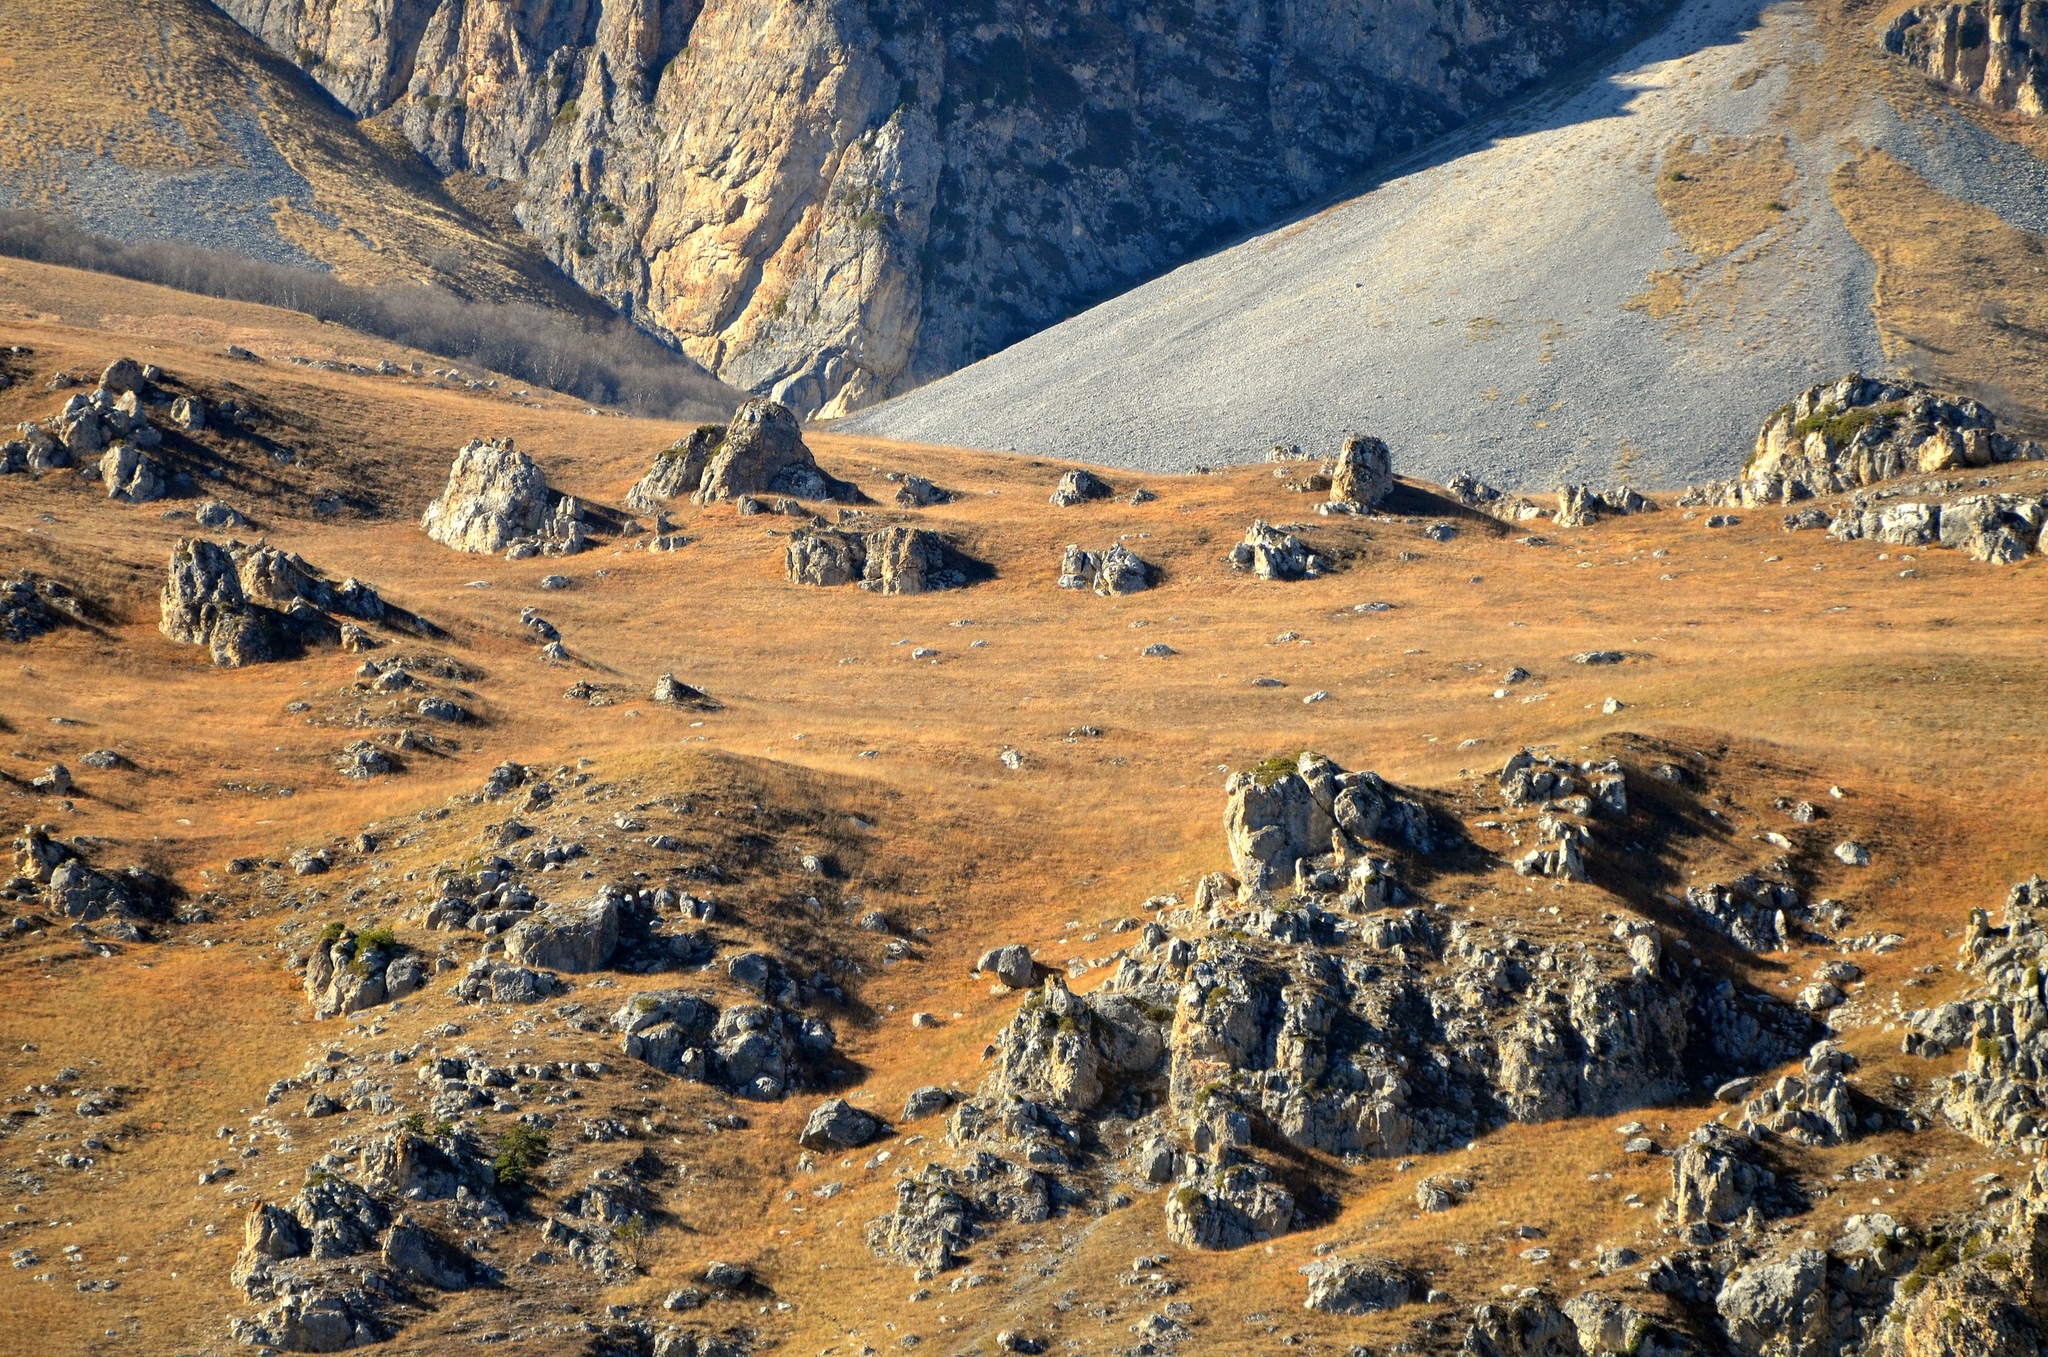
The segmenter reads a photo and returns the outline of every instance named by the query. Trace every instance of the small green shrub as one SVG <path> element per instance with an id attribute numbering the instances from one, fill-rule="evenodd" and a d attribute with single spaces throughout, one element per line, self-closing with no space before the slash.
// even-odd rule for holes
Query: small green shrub
<path id="1" fill-rule="evenodd" d="M 365 930 L 356 935 L 356 940 L 359 953 L 363 951 L 379 950 L 388 951 L 397 950 L 400 945 L 393 929 L 387 926 L 377 926 Z"/>
<path id="2" fill-rule="evenodd" d="M 577 100 L 569 99 L 563 103 L 555 116 L 554 121 L 557 126 L 563 126 L 575 121 L 579 113 L 579 105 Z"/>
<path id="3" fill-rule="evenodd" d="M 409 1134 L 423 1137 L 427 1134 L 428 1128 L 425 1113 L 414 1111 L 406 1116 L 401 1123 L 403 1130 Z"/>
<path id="4" fill-rule="evenodd" d="M 498 1136 L 493 1167 L 497 1184 L 518 1191 L 529 1186 L 530 1176 L 547 1157 L 550 1147 L 549 1135 L 537 1128 L 525 1125 L 515 1125 Z"/>
<path id="5" fill-rule="evenodd" d="M 322 946 L 328 946 L 343 937 L 348 931 L 344 922 L 338 921 L 331 921 L 323 927 L 318 937 L 318 943 Z"/>

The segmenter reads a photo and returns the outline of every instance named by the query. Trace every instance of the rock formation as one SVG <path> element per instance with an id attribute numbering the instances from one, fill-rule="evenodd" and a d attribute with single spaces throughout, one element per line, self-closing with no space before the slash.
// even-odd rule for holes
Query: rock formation
<path id="1" fill-rule="evenodd" d="M 1324 570 L 1325 564 L 1321 557 L 1311 553 L 1297 537 L 1256 519 L 1247 530 L 1244 540 L 1232 548 L 1224 560 L 1236 570 L 1248 570 L 1258 578 L 1284 581 L 1318 577 Z"/>
<path id="2" fill-rule="evenodd" d="M 701 425 L 686 439 L 679 441 L 659 454 L 647 474 L 629 490 L 624 502 L 630 508 L 643 513 L 656 513 L 670 502 L 692 496 L 698 491 L 711 456 L 725 440 L 727 430 L 716 425 Z"/>
<path id="3" fill-rule="evenodd" d="M 1057 972 L 1030 990 L 994 1044 L 991 1074 L 948 1118 L 948 1140 L 967 1158 L 957 1170 L 934 1165 L 900 1187 L 897 1211 L 869 1224 L 871 1247 L 929 1272 L 947 1267 L 988 1219 L 1037 1219 L 1095 1159 L 1093 1121 L 1113 1117 L 1129 1150 L 1117 1173 L 1161 1194 L 1169 1237 L 1185 1248 L 1231 1249 L 1289 1232 L 1306 1209 L 1274 1144 L 1336 1157 L 1399 1157 L 1463 1144 L 1490 1125 L 1614 1112 L 1670 1099 L 1785 1060 L 1811 1039 L 1808 1020 L 1785 1004 L 1682 965 L 1655 945 L 1657 930 L 1647 919 L 1621 919 L 1610 934 L 1542 944 L 1408 896 L 1403 863 L 1436 847 L 1427 811 L 1380 779 L 1306 752 L 1230 780 L 1225 825 L 1240 881 L 1218 874 L 1202 879 L 1191 907 L 1176 908 L 1142 930 L 1101 989 L 1078 996 Z M 1313 1268 L 1310 1303 L 1350 1314 L 1399 1304 L 1420 1290 L 1402 1270 L 1356 1259 Z M 1707 1169 L 1705 1189 L 1725 1214 L 1745 1182 L 1753 1200 L 1766 1184 Z M 1004 983 L 1024 983 L 1028 954 L 1015 947 L 982 958 L 984 971 L 1017 961 Z M 1788 1085 L 1781 1092 L 1803 1110 L 1810 1100 Z M 1758 1108 L 1759 1126 L 1781 1110 Z"/>
<path id="4" fill-rule="evenodd" d="M 1338 455 L 1324 470 L 1330 481 L 1329 502 L 1364 509 L 1375 508 L 1394 486 L 1391 452 L 1383 441 L 1369 436 L 1355 434 L 1347 437 Z"/>
<path id="5" fill-rule="evenodd" d="M 552 500 L 544 472 L 508 440 L 475 440 L 458 450 L 443 494 L 425 509 L 420 523 L 429 537 L 458 551 L 493 554 L 540 535 L 547 524 Z"/>
<path id="6" fill-rule="evenodd" d="M 233 540 L 225 546 L 203 539 L 181 539 L 174 549 L 160 603 L 160 631 L 174 640 L 207 646 L 215 665 L 233 667 L 285 658 L 307 644 L 341 644 L 344 630 L 328 614 L 336 613 L 363 621 L 401 623 L 417 630 L 427 625 L 414 615 L 387 605 L 375 589 L 351 577 L 337 586 L 295 553 L 278 552 L 260 540 L 252 546 Z M 366 632 L 351 624 L 357 649 L 373 641 Z"/>
<path id="7" fill-rule="evenodd" d="M 1317 0 L 1275 25 L 1261 6 L 1236 0 L 1173 19 L 1171 42 L 1158 41 L 1155 15 L 1035 10 L 1009 0 L 969 12 L 921 0 L 839 0 L 793 8 L 758 0 L 646 0 L 576 8 L 432 4 L 332 5 L 320 0 L 217 0 L 221 7 L 362 118 L 383 113 L 435 166 L 517 185 L 517 218 L 567 274 L 732 383 L 810 414 L 844 414 L 964 365 L 1245 228 L 1274 219 L 1611 45 L 1662 11 L 1640 0 L 1532 11 L 1492 1 L 1474 12 L 1435 0 L 1391 18 Z"/>
<path id="8" fill-rule="evenodd" d="M 1090 501 L 1110 498 L 1113 493 L 1112 487 L 1087 469 L 1074 469 L 1063 473 L 1048 501 L 1056 507 L 1073 507 Z"/>
<path id="9" fill-rule="evenodd" d="M 968 581 L 967 562 L 937 532 L 900 526 L 862 533 L 820 528 L 801 528 L 791 534 L 786 553 L 786 570 L 790 582 L 822 586 L 857 583 L 861 589 L 883 594 L 913 594 L 964 586 Z"/>
<path id="10" fill-rule="evenodd" d="M 757 494 L 784 494 L 800 499 L 852 501 L 858 497 L 857 489 L 822 472 L 802 439 L 800 420 L 788 407 L 774 400 L 749 400 L 740 406 L 720 443 L 707 452 L 707 462 L 694 498 L 699 503 L 725 502 Z"/>
<path id="11" fill-rule="evenodd" d="M 249 603 L 229 552 L 217 544 L 201 539 L 181 539 L 172 552 L 168 579 L 162 592 L 160 631 L 172 640 L 206 646 L 215 666 L 236 667 L 277 659 L 278 647 L 266 614 Z"/>
<path id="12" fill-rule="evenodd" d="M 1992 107 L 2038 118 L 2048 107 L 2048 13 L 2028 0 L 1992 0 L 1988 3 L 1915 6 L 1896 15 L 1883 38 L 1884 48 L 1927 74 L 1929 78 Z"/>
<path id="13" fill-rule="evenodd" d="M 1902 474 L 1939 472 L 2042 458 L 2041 445 L 1997 433 L 1995 414 L 1974 400 L 1947 398 L 1918 383 L 1869 379 L 1852 373 L 1832 383 L 1811 388 L 1764 422 L 1747 465 L 1735 480 L 1693 488 L 1680 503 L 1736 506 L 1782 503 L 1858 490 Z"/>
<path id="14" fill-rule="evenodd" d="M 1152 575 L 1151 567 L 1120 542 L 1099 553 L 1087 551 L 1075 545 L 1066 546 L 1063 554 L 1058 586 L 1067 589 L 1091 589 L 1104 597 L 1125 595 L 1142 591 L 1149 587 Z"/>

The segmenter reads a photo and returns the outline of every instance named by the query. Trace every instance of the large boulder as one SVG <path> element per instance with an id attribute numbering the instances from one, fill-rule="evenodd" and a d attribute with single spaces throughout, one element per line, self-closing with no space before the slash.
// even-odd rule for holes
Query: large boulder
<path id="1" fill-rule="evenodd" d="M 1748 1137 L 1712 1122 L 1695 1130 L 1672 1156 L 1673 1191 L 1668 1213 L 1677 1224 L 1700 1222 L 1724 1225 L 1739 1220 L 1775 1187 L 1776 1176 L 1763 1164 L 1758 1146 Z"/>
<path id="2" fill-rule="evenodd" d="M 798 1139 L 804 1148 L 827 1152 L 854 1149 L 866 1145 L 882 1133 L 883 1127 L 880 1119 L 841 1098 L 833 1098 L 814 1109 Z"/>
<path id="3" fill-rule="evenodd" d="M 1347 437 L 1338 455 L 1329 466 L 1331 502 L 1352 504 L 1364 508 L 1376 506 L 1391 490 L 1394 485 L 1390 451 L 1385 443 L 1374 437 L 1354 434 Z"/>
<path id="4" fill-rule="evenodd" d="M 1113 492 L 1109 484 L 1085 469 L 1075 469 L 1064 472 L 1048 500 L 1056 507 L 1073 507 L 1092 500 L 1108 498 Z"/>
<path id="5" fill-rule="evenodd" d="M 475 440 L 458 450 L 443 494 L 427 507 L 420 522 L 430 538 L 459 551 L 488 554 L 504 550 L 518 540 L 539 535 L 547 522 L 550 508 L 548 483 L 541 469 L 509 440 Z"/>
<path id="6" fill-rule="evenodd" d="M 276 659 L 277 649 L 265 616 L 247 601 L 235 563 L 227 550 L 215 543 L 201 539 L 182 539 L 175 545 L 170 561 L 168 578 L 160 599 L 160 631 L 175 641 L 206 646 L 215 666 L 236 667 Z"/>
<path id="7" fill-rule="evenodd" d="M 659 454 L 650 470 L 625 496 L 626 506 L 642 513 L 655 513 L 668 503 L 694 494 L 700 487 L 711 456 L 725 440 L 726 430 L 716 425 L 703 425 Z"/>
<path id="8" fill-rule="evenodd" d="M 603 968 L 610 959 L 619 939 L 619 906 L 617 896 L 607 889 L 583 904 L 552 904 L 516 924 L 506 935 L 506 956 L 518 965 L 572 973 L 594 972 Z"/>
<path id="9" fill-rule="evenodd" d="M 1799 1248 L 1777 1258 L 1761 1259 L 1728 1277 L 1714 1304 L 1733 1349 L 1746 1357 L 1823 1357 L 1834 1352 L 1828 1318 L 1828 1254 L 1816 1248 Z"/>
<path id="10" fill-rule="evenodd" d="M 166 492 L 166 481 L 161 469 L 154 460 L 146 457 L 132 443 L 120 442 L 108 449 L 100 459 L 99 470 L 109 498 L 124 503 L 141 504 L 161 499 Z"/>
<path id="11" fill-rule="evenodd" d="M 1393 1260 L 1373 1257 L 1320 1259 L 1299 1269 L 1309 1280 L 1305 1308 L 1331 1314 L 1362 1315 L 1394 1309 L 1408 1303 L 1423 1288 L 1413 1273 Z"/>
<path id="12" fill-rule="evenodd" d="M 745 401 L 736 412 L 719 445 L 709 455 L 694 501 L 705 504 L 735 500 L 744 495 L 776 493 L 803 499 L 852 500 L 854 488 L 823 473 L 802 438 L 800 420 L 788 407 L 767 398 Z"/>

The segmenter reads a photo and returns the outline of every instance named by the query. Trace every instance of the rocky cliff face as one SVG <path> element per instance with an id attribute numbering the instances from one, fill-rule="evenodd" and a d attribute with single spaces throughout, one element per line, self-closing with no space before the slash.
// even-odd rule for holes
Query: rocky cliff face
<path id="1" fill-rule="evenodd" d="M 519 219 L 568 273 L 732 382 L 810 413 L 845 413 L 968 363 L 1243 228 L 1270 220 L 1630 33 L 1659 8 L 1654 0 L 1430 0 L 1406 6 L 1368 0 L 1224 1 L 1198 10 L 1157 0 L 1060 7 L 1007 0 L 952 7 L 925 0 L 826 0 L 801 7 L 751 0 L 215 0 L 244 26 L 296 61 L 355 114 L 389 116 L 436 165 L 521 183 Z"/>
<path id="2" fill-rule="evenodd" d="M 1987 4 L 1946 4 L 1907 9 L 1895 18 L 1884 36 L 1886 50 L 1904 57 L 1935 80 L 1994 107 L 2038 118 L 2048 106 L 2048 64 L 2040 53 L 2048 38 L 2048 4 L 2005 1 Z"/>

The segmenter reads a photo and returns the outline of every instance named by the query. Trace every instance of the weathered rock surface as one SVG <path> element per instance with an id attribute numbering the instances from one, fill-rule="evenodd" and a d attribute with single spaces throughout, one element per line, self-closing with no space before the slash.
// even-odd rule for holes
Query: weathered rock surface
<path id="1" fill-rule="evenodd" d="M 1832 383 L 1811 388 L 1765 421 L 1744 471 L 1732 481 L 1693 488 L 1679 502 L 1736 506 L 1782 503 L 1858 490 L 1902 474 L 1938 472 L 2042 458 L 2041 445 L 1997 433 L 1995 414 L 1974 400 L 1948 398 L 1918 383 L 1870 379 L 1852 373 Z"/>
<path id="2" fill-rule="evenodd" d="M 64 585 L 29 572 L 19 572 L 0 580 L 0 640 L 21 643 L 52 631 L 62 624 L 83 622 L 83 610 L 76 596 Z"/>
<path id="3" fill-rule="evenodd" d="M 586 903 L 549 905 L 516 924 L 506 935 L 506 957 L 517 965 L 578 974 L 600 970 L 608 963 L 619 941 L 621 905 L 615 892 L 607 888 Z"/>
<path id="4" fill-rule="evenodd" d="M 643 513 L 655 513 L 671 502 L 696 495 L 712 455 L 725 442 L 727 429 L 717 425 L 701 425 L 688 438 L 679 441 L 659 454 L 647 474 L 629 490 L 624 501 L 627 507 Z"/>
<path id="5" fill-rule="evenodd" d="M 1377 506 L 1394 487 L 1391 452 L 1382 440 L 1364 435 L 1348 436 L 1338 455 L 1324 470 L 1330 481 L 1329 501 L 1368 509 Z"/>
<path id="6" fill-rule="evenodd" d="M 245 596 L 235 564 L 225 548 L 204 539 L 181 539 L 172 552 L 168 579 L 161 596 L 160 631 L 172 640 L 206 646 L 215 666 L 237 667 L 276 659 L 278 650 L 267 613 L 254 607 Z"/>
<path id="7" fill-rule="evenodd" d="M 962 587 L 968 582 L 968 561 L 939 534 L 931 530 L 899 526 L 862 533 L 823 528 L 802 528 L 791 533 L 786 551 L 786 572 L 791 582 L 828 587 L 856 582 L 863 590 L 887 595 L 912 594 Z"/>
<path id="8" fill-rule="evenodd" d="M 1151 584 L 1152 568 L 1132 551 L 1119 542 L 1100 553 L 1088 551 L 1072 544 L 1064 549 L 1058 587 L 1070 589 L 1093 589 L 1097 594 L 1107 597 L 1127 595 L 1145 590 Z"/>
<path id="9" fill-rule="evenodd" d="M 835 1098 L 823 1103 L 810 1114 L 798 1142 L 806 1148 L 828 1152 L 859 1148 L 878 1137 L 884 1129 L 880 1119 L 842 1099 Z"/>
<path id="10" fill-rule="evenodd" d="M 546 477 L 539 467 L 508 440 L 476 440 L 458 450 L 443 494 L 425 509 L 420 523 L 430 538 L 457 550 L 475 553 L 495 553 L 540 536 L 548 525 L 552 501 Z"/>
<path id="11" fill-rule="evenodd" d="M 1277 890 L 1293 886 L 1304 875 L 1304 865 L 1332 854 L 1334 847 L 1354 856 L 1376 841 L 1429 853 L 1435 844 L 1427 809 L 1370 772 L 1350 773 L 1320 755 L 1305 751 L 1290 763 L 1277 760 L 1256 770 L 1234 774 L 1226 784 L 1225 826 L 1234 870 L 1249 889 Z M 1389 902 L 1370 859 L 1361 859 L 1349 874 L 1359 892 L 1377 905 Z M 1346 878 L 1331 874 L 1332 883 Z"/>
<path id="12" fill-rule="evenodd" d="M 731 501 L 745 495 L 780 494 L 811 500 L 855 500 L 857 489 L 822 472 L 801 436 L 801 422 L 795 413 L 778 401 L 758 399 L 741 404 L 719 445 L 709 450 L 700 485 L 693 496 L 699 504 Z"/>
<path id="13" fill-rule="evenodd" d="M 1989 3 L 1924 5 L 1908 8 L 1895 17 L 1882 39 L 1885 50 L 1901 57 L 1932 79 L 1994 108 L 2016 112 L 2031 119 L 2048 110 L 2048 18 L 2038 4 L 2017 0 L 1993 0 Z"/>
<path id="14" fill-rule="evenodd" d="M 1391 1259 L 1360 1257 L 1320 1259 L 1300 1269 L 1309 1280 L 1305 1308 L 1333 1314 L 1360 1315 L 1395 1309 L 1415 1298 L 1425 1289 L 1411 1271 Z"/>
<path id="15" fill-rule="evenodd" d="M 1249 570 L 1260 579 L 1293 580 L 1316 577 L 1324 571 L 1323 558 L 1313 554 L 1296 536 L 1256 519 L 1247 530 L 1244 540 L 1232 548 L 1225 559 L 1235 570 Z"/>
<path id="16" fill-rule="evenodd" d="M 1073 507 L 1090 501 L 1108 499 L 1113 493 L 1112 487 L 1090 471 L 1076 468 L 1063 473 L 1049 499 L 1050 503 L 1057 507 Z"/>

